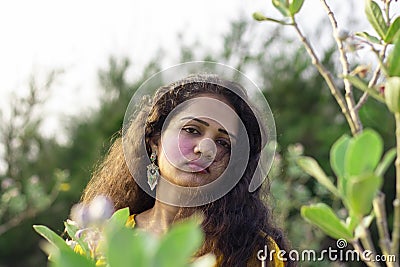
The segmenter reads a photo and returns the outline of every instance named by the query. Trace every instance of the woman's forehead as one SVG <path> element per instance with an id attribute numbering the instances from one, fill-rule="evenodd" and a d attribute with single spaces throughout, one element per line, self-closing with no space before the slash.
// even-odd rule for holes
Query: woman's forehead
<path id="1" fill-rule="evenodd" d="M 215 97 L 211 97 L 204 95 L 198 97 L 190 99 L 181 104 L 182 106 L 176 110 L 179 111 L 169 116 L 172 119 L 176 122 L 184 120 L 188 121 L 194 119 L 194 118 L 203 120 L 204 121 L 211 121 L 216 123 L 225 129 L 229 132 L 236 133 L 238 130 L 238 125 L 239 117 L 230 105 L 220 99 L 216 99 Z M 174 113 L 174 111 L 170 112 Z"/>
<path id="2" fill-rule="evenodd" d="M 233 108 L 233 107 L 228 98 L 229 97 L 220 94 L 207 92 L 208 93 L 202 93 L 197 95 L 197 96 L 191 99 L 202 98 L 206 98 L 218 100 Z M 228 88 L 227 90 L 229 90 Z"/>

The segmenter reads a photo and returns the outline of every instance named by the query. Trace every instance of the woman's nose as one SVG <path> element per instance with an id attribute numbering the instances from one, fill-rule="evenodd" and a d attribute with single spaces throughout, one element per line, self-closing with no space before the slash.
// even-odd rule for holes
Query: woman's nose
<path id="1" fill-rule="evenodd" d="M 200 153 L 201 155 L 199 156 L 204 157 L 209 161 L 215 160 L 214 159 L 216 155 L 217 151 L 217 150 L 215 142 L 212 139 L 208 138 L 204 138 L 196 145 L 194 149 L 194 153 L 198 154 Z"/>

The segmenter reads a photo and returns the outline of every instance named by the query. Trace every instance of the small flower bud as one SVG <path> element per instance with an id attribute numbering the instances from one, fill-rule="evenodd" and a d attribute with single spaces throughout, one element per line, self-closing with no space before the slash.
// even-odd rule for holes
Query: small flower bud
<path id="1" fill-rule="evenodd" d="M 10 197 L 12 198 L 17 197 L 20 195 L 20 192 L 18 188 L 14 188 L 12 189 L 8 192 Z"/>
<path id="2" fill-rule="evenodd" d="M 71 210 L 71 217 L 72 221 L 76 222 L 77 226 L 78 224 L 80 228 L 86 228 L 89 223 L 89 219 L 88 208 L 82 203 L 81 203 L 73 206 Z"/>
<path id="3" fill-rule="evenodd" d="M 77 231 L 76 230 L 75 237 L 75 238 L 80 239 L 83 235 L 84 233 L 88 232 L 88 229 L 90 228 L 84 228 L 86 229 L 81 229 Z"/>
<path id="4" fill-rule="evenodd" d="M 338 34 L 337 35 L 337 36 L 339 40 L 344 41 L 349 37 L 349 32 L 346 30 L 339 30 Z"/>
<path id="5" fill-rule="evenodd" d="M 92 201 L 90 204 L 88 208 L 88 212 L 91 224 L 92 223 L 100 223 L 106 220 L 111 217 L 114 211 L 113 205 L 111 201 L 107 197 L 103 196 L 96 196 Z"/>
<path id="6" fill-rule="evenodd" d="M 77 244 L 77 242 L 72 240 L 67 239 L 66 241 L 67 245 L 73 249 L 74 249 Z"/>
<path id="7" fill-rule="evenodd" d="M 5 178 L 1 183 L 1 188 L 4 190 L 9 188 L 15 184 L 15 181 L 11 178 Z"/>
<path id="8" fill-rule="evenodd" d="M 379 94 L 383 96 L 384 96 L 385 89 L 385 85 L 380 85 L 378 88 Z"/>
<path id="9" fill-rule="evenodd" d="M 370 70 L 370 66 L 364 65 L 360 65 L 356 67 L 351 73 L 352 76 L 357 75 L 361 78 L 363 78 L 367 75 Z"/>
<path id="10" fill-rule="evenodd" d="M 39 183 L 39 177 L 36 175 L 34 175 L 30 177 L 29 182 L 34 185 L 35 185 Z"/>
<path id="11" fill-rule="evenodd" d="M 298 155 L 302 155 L 304 152 L 304 148 L 302 144 L 298 143 L 297 142 L 294 146 L 294 147 L 293 151 Z"/>
<path id="12" fill-rule="evenodd" d="M 258 21 L 262 21 L 266 20 L 266 17 L 260 12 L 257 12 L 253 13 L 253 18 Z"/>

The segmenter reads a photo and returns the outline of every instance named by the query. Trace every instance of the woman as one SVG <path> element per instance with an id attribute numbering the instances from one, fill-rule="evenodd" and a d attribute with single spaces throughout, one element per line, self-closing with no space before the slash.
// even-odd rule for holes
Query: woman
<path id="1" fill-rule="evenodd" d="M 261 179 L 261 173 L 257 168 L 261 151 L 265 144 L 265 128 L 259 122 L 256 113 L 247 102 L 246 92 L 239 84 L 221 79 L 214 75 L 191 75 L 184 79 L 158 89 L 152 101 L 137 108 L 138 112 L 131 117 L 122 137 L 115 140 L 107 156 L 95 172 L 82 197 L 82 203 L 88 203 L 98 195 L 105 195 L 113 201 L 116 209 L 130 207 L 131 223 L 134 227 L 141 228 L 158 235 L 165 233 L 171 224 L 196 212 L 203 213 L 202 228 L 205 234 L 205 241 L 196 256 L 200 256 L 210 252 L 216 255 L 219 266 L 262 266 L 257 256 L 257 252 L 266 246 L 270 249 L 289 249 L 281 231 L 274 227 L 270 211 L 261 198 L 266 198 L 260 187 L 252 193 L 248 190 L 252 179 Z M 267 263 L 267 266 L 283 266 L 282 262 L 276 259 Z M 287 261 L 286 266 L 293 265 Z"/>

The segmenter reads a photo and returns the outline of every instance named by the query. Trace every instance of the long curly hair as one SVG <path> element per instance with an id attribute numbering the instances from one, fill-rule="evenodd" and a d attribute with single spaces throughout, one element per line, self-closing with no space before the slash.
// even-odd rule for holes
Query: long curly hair
<path id="1" fill-rule="evenodd" d="M 248 135 L 250 148 L 247 166 L 241 178 L 231 191 L 219 199 L 205 205 L 193 208 L 181 208 L 176 218 L 182 218 L 196 210 L 203 214 L 202 228 L 205 234 L 204 244 L 198 252 L 198 256 L 211 252 L 221 259 L 221 266 L 248 266 L 250 259 L 254 260 L 256 252 L 271 245 L 268 236 L 274 240 L 282 250 L 288 251 L 288 244 L 281 230 L 274 225 L 271 212 L 266 203 L 269 193 L 269 186 L 260 187 L 252 193 L 247 190 L 254 175 L 262 175 L 256 170 L 261 151 L 264 145 L 262 136 L 266 134 L 265 126 L 256 122 L 258 116 L 244 99 L 248 99 L 246 90 L 237 83 L 219 78 L 215 75 L 205 74 L 197 74 L 159 88 L 152 100 L 144 100 L 125 132 L 124 137 L 129 147 L 124 146 L 121 136 L 115 139 L 107 155 L 95 171 L 82 196 L 81 201 L 88 204 L 96 195 L 105 195 L 113 201 L 116 209 L 129 207 L 131 214 L 138 214 L 153 207 L 155 200 L 140 188 L 134 179 L 146 179 L 146 163 L 145 159 L 150 153 L 150 139 L 161 135 L 163 125 L 169 113 L 180 104 L 187 100 L 206 93 L 221 96 L 229 102 L 243 123 Z M 292 262 L 288 261 L 285 266 L 295 266 Z M 130 158 L 125 158 L 124 152 L 128 154 Z"/>

